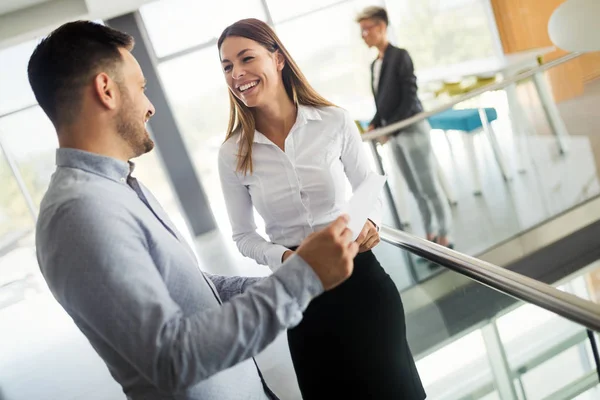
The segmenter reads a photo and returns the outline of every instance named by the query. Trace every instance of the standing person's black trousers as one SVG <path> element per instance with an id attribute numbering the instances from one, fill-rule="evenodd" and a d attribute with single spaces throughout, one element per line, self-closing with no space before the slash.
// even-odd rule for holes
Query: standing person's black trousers
<path id="1" fill-rule="evenodd" d="M 305 312 L 302 322 L 296 327 L 288 331 L 288 340 L 293 363 L 302 395 L 304 400 L 328 399 L 423 400 L 426 396 L 407 342 L 404 311 L 397 288 L 389 276 L 382 268 L 372 252 L 358 254 L 354 261 L 354 271 L 351 277 L 341 285 L 313 300 Z"/>

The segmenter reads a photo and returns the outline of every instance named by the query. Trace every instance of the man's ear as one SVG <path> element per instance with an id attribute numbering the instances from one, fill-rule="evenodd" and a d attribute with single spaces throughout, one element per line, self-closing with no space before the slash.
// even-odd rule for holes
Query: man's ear
<path id="1" fill-rule="evenodd" d="M 108 109 L 113 110 L 118 107 L 118 87 L 115 81 L 107 74 L 103 72 L 98 74 L 94 79 L 94 93 L 101 104 Z"/>
<path id="2" fill-rule="evenodd" d="M 388 29 L 388 25 L 383 22 L 381 22 L 382 26 L 382 30 L 383 34 L 387 35 Z"/>

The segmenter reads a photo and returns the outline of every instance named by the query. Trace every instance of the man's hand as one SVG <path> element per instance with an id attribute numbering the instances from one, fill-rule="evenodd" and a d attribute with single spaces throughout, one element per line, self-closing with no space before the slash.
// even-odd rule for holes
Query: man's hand
<path id="1" fill-rule="evenodd" d="M 380 237 L 374 224 L 368 219 L 361 232 L 357 238 L 355 243 L 359 244 L 359 253 L 365 252 L 371 249 L 377 245 L 380 241 Z"/>
<path id="2" fill-rule="evenodd" d="M 321 281 L 325 290 L 332 289 L 347 279 L 352 273 L 354 265 L 353 260 L 357 253 L 359 248 L 358 243 L 352 241 L 352 232 L 347 228 L 348 220 L 348 216 L 341 216 L 326 228 L 320 232 L 314 233 L 307 237 L 302 243 L 296 252 L 299 256 L 311 266 Z"/>

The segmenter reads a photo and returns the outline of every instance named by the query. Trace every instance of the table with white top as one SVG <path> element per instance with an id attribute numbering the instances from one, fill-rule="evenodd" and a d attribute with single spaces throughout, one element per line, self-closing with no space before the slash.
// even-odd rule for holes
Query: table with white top
<path id="1" fill-rule="evenodd" d="M 532 68 L 538 66 L 538 58 L 557 50 L 553 47 L 543 47 L 510 54 L 506 54 L 501 57 L 491 57 L 467 61 L 448 66 L 438 67 L 416 72 L 417 80 L 421 84 L 438 81 L 445 81 L 450 82 L 467 77 L 474 76 L 479 76 L 486 77 L 501 74 L 504 76 L 511 76 L 525 69 Z"/>
<path id="2" fill-rule="evenodd" d="M 491 77 L 499 74 L 505 77 L 513 76 L 525 70 L 537 67 L 541 57 L 555 51 L 555 47 L 543 47 L 510 54 L 506 54 L 500 57 L 492 57 L 464 62 L 444 67 L 440 67 L 416 72 L 419 85 L 435 82 L 456 82 L 468 77 Z M 562 154 L 567 151 L 566 139 L 568 135 L 565 125 L 560 115 L 542 71 L 533 74 L 534 84 L 548 121 L 556 137 L 559 150 Z M 507 94 L 509 109 L 513 131 L 517 135 L 525 135 L 529 125 L 526 118 L 523 114 L 523 108 L 520 106 L 516 90 L 516 82 L 504 88 Z"/>

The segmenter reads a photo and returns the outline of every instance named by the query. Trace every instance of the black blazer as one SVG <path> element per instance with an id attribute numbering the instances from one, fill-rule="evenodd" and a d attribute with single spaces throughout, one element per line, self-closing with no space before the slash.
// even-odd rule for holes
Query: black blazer
<path id="1" fill-rule="evenodd" d="M 371 122 L 376 128 L 381 127 L 409 118 L 423 110 L 421 103 L 417 96 L 417 86 L 412 59 L 406 50 L 395 47 L 390 44 L 385 51 L 382 63 L 380 77 L 377 92 L 372 85 L 376 106 L 376 114 Z M 371 84 L 372 84 L 375 60 L 371 65 Z"/>

